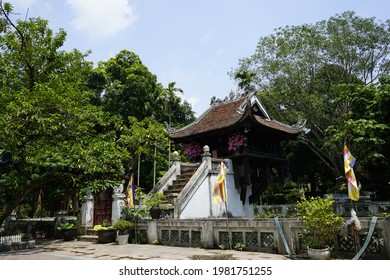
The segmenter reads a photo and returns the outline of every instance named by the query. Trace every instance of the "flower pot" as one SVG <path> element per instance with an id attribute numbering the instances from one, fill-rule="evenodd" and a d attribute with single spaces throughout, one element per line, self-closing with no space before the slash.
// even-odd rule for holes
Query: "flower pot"
<path id="1" fill-rule="evenodd" d="M 98 243 L 103 243 L 101 244 L 107 243 L 111 243 L 116 241 L 116 230 L 114 229 L 109 229 L 105 230 L 101 230 L 97 231 L 98 239 Z"/>
<path id="2" fill-rule="evenodd" d="M 330 249 L 331 248 L 327 247 L 323 249 L 319 249 L 309 248 L 308 246 L 307 250 L 309 258 L 315 260 L 326 260 L 330 259 L 330 253 L 331 255 Z"/>
<path id="3" fill-rule="evenodd" d="M 64 241 L 72 241 L 76 239 L 77 235 L 77 228 L 71 228 L 67 229 L 62 229 L 62 237 Z"/>
<path id="4" fill-rule="evenodd" d="M 154 207 L 156 206 L 152 207 L 151 207 L 149 211 L 150 211 L 150 215 L 152 219 L 159 219 L 161 215 L 162 211 L 159 207 Z"/>
<path id="5" fill-rule="evenodd" d="M 35 247 L 35 240 L 28 240 L 27 243 L 27 248 L 31 249 Z"/>
<path id="6" fill-rule="evenodd" d="M 123 245 L 128 244 L 129 234 L 124 234 L 126 235 L 118 235 L 117 237 L 117 241 L 119 245 Z"/>

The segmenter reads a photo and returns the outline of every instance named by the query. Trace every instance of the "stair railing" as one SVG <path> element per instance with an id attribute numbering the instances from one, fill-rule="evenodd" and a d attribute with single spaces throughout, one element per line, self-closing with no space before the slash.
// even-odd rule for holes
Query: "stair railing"
<path id="1" fill-rule="evenodd" d="M 178 209 L 178 217 L 182 211 L 186 206 L 191 199 L 191 198 L 198 189 L 206 179 L 208 177 L 209 173 L 209 164 L 207 160 L 202 162 L 198 169 L 196 170 L 194 174 L 187 183 L 182 190 L 177 199 L 177 205 L 174 207 Z"/>

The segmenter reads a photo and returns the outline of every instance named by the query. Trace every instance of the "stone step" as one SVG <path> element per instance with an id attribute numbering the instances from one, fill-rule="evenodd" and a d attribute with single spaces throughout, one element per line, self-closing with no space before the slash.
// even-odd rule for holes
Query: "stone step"
<path id="1" fill-rule="evenodd" d="M 177 182 L 173 181 L 172 185 L 168 186 L 168 190 L 181 189 L 186 185 L 188 181 Z"/>
<path id="2" fill-rule="evenodd" d="M 192 176 L 184 177 L 180 175 L 178 175 L 176 179 L 173 182 L 173 184 L 179 184 L 188 182 L 191 177 Z"/>
<path id="3" fill-rule="evenodd" d="M 86 234 L 86 235 L 90 235 L 94 236 L 97 235 L 96 231 L 91 228 L 92 229 L 87 229 Z"/>
<path id="4" fill-rule="evenodd" d="M 169 202 L 173 205 L 174 203 L 174 199 L 178 197 L 179 195 L 179 193 L 169 193 L 165 194 L 164 192 L 164 194 Z"/>
<path id="5" fill-rule="evenodd" d="M 82 236 L 78 236 L 77 240 L 80 241 L 98 242 L 98 236 L 96 235 L 80 235 Z"/>
<path id="6" fill-rule="evenodd" d="M 169 189 L 164 191 L 164 196 L 167 196 L 172 194 L 176 194 L 178 195 L 181 191 L 183 189 L 173 189 L 171 190 Z M 168 200 L 168 197 L 167 198 Z"/>
<path id="7" fill-rule="evenodd" d="M 185 170 L 181 170 L 181 176 L 192 176 L 196 171 L 196 169 L 189 169 Z"/>
<path id="8" fill-rule="evenodd" d="M 186 172 L 191 173 L 192 171 L 192 173 L 196 171 L 199 166 L 197 165 L 193 166 L 195 165 L 186 165 L 182 164 L 181 167 L 181 171 L 182 175 L 184 173 L 188 173 Z"/>

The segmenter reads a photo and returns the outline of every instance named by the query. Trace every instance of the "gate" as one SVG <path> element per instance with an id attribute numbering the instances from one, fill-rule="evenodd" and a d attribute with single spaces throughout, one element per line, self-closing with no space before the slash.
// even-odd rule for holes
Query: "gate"
<path id="1" fill-rule="evenodd" d="M 101 224 L 106 219 L 111 225 L 112 211 L 112 196 L 113 192 L 112 188 L 108 188 L 95 198 L 94 213 L 94 225 Z"/>

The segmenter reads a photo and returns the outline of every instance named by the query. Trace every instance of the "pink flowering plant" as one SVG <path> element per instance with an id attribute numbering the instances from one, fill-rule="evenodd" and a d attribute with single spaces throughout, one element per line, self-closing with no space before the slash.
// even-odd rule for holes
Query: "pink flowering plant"
<path id="1" fill-rule="evenodd" d="M 184 150 L 184 155 L 185 155 L 191 159 L 196 159 L 200 157 L 202 153 L 202 149 L 200 145 L 200 144 L 194 142 L 187 145 L 185 151 Z"/>
<path id="2" fill-rule="evenodd" d="M 229 138 L 228 144 L 229 146 L 229 151 L 236 151 L 238 148 L 243 147 L 247 147 L 247 137 L 244 135 L 237 133 L 233 135 Z"/>

